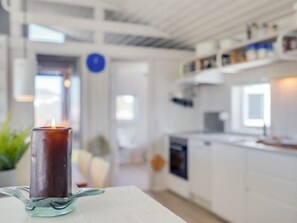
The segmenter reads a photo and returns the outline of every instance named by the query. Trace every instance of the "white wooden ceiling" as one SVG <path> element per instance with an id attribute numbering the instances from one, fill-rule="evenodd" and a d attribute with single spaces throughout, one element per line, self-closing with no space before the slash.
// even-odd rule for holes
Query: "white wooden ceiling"
<path id="1" fill-rule="evenodd" d="M 196 43 L 207 40 L 216 40 L 234 35 L 245 31 L 246 24 L 253 22 L 264 22 L 271 23 L 293 15 L 293 5 L 296 0 L 98 0 L 112 4 L 116 6 L 116 10 L 107 10 L 104 17 L 107 20 L 134 23 L 150 25 L 161 30 L 170 35 L 170 39 L 154 38 L 150 38 L 142 36 L 133 36 L 114 34 L 108 34 L 104 37 L 106 42 L 112 44 L 120 44 L 153 47 L 183 49 L 190 50 L 194 49 Z M 51 13 L 59 13 L 77 15 L 87 18 L 93 16 L 93 11 L 85 7 L 79 7 L 65 6 L 62 8 L 52 3 L 45 7 L 42 3 L 37 4 L 35 3 L 31 5 L 31 10 L 46 10 Z M 64 31 L 76 39 L 82 38 L 86 40 L 93 38 L 93 33 L 79 33 L 69 29 Z M 293 18 L 291 23 L 294 23 Z M 59 29 L 59 27 L 54 28 Z"/>

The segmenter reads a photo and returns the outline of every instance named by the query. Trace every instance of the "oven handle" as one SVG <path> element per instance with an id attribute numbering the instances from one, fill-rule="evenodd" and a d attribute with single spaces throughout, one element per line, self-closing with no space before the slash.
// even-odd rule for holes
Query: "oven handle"
<path id="1" fill-rule="evenodd" d="M 172 146 L 169 148 L 175 150 L 179 151 L 183 151 L 184 149 L 176 146 Z"/>

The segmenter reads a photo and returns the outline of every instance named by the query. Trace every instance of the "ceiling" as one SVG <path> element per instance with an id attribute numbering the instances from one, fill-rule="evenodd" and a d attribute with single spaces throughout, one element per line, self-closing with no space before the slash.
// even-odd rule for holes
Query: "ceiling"
<path id="1" fill-rule="evenodd" d="M 295 0 L 196 0 L 101 0 L 115 5 L 117 9 L 113 11 L 109 10 L 105 12 L 105 20 L 116 21 L 149 25 L 159 29 L 170 35 L 170 39 L 154 38 L 142 36 L 135 36 L 115 34 L 105 34 L 105 42 L 111 44 L 131 45 L 136 46 L 193 50 L 198 42 L 209 40 L 217 40 L 245 32 L 246 24 L 254 22 L 264 23 L 262 22 L 272 23 L 276 21 L 282 26 L 285 26 L 288 18 L 292 18 L 294 12 L 293 7 Z M 36 3 L 29 5 L 30 11 L 36 11 L 45 10 L 49 13 L 53 13 L 88 18 L 92 18 L 94 13 L 92 9 L 85 7 L 76 7 L 69 5 L 65 5 L 49 3 L 44 8 L 44 3 Z M 61 27 L 52 27 L 58 30 L 65 32 L 70 39 L 87 41 L 91 42 L 94 37 L 94 33 L 68 29 Z M 290 23 L 294 22 L 290 19 Z"/>

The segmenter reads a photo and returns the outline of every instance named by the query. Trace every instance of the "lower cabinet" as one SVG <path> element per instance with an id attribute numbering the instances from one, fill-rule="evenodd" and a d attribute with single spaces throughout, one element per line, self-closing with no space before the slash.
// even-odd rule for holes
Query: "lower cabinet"
<path id="1" fill-rule="evenodd" d="M 217 215 L 232 223 L 297 223 L 297 155 L 287 154 L 250 148 L 245 148 L 240 146 L 217 143 L 207 143 L 202 140 L 189 140 L 189 157 L 188 161 L 189 173 L 189 181 L 180 182 L 176 179 L 169 180 L 170 184 L 177 190 L 181 190 L 185 192 L 185 196 L 208 208 Z"/>
<path id="2" fill-rule="evenodd" d="M 211 180 L 212 176 L 211 172 L 212 168 L 211 157 L 211 144 L 207 142 L 202 141 L 190 140 L 188 145 L 189 153 L 189 189 L 190 197 L 195 201 L 206 208 L 210 208 L 211 204 Z"/>
<path id="3" fill-rule="evenodd" d="M 238 223 L 246 223 L 247 198 L 246 193 L 246 149 L 239 147 L 229 145 L 217 144 L 213 144 L 212 151 L 212 159 L 213 163 L 212 168 L 212 211 L 218 215 L 231 222 Z"/>
<path id="4" fill-rule="evenodd" d="M 289 155 L 265 151 L 249 150 L 247 158 L 247 186 L 248 190 L 247 195 L 248 197 L 247 214 L 248 223 L 297 223 L 297 157 Z"/>
<path id="5" fill-rule="evenodd" d="M 272 199 L 271 197 L 265 196 L 261 194 L 250 191 L 249 193 L 248 191 L 248 223 L 296 223 L 296 208 L 287 204 L 276 199 Z"/>

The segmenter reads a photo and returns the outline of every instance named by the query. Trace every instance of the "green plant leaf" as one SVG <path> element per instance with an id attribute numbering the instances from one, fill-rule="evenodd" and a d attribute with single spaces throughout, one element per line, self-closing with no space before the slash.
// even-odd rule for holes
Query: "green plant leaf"
<path id="1" fill-rule="evenodd" d="M 10 125 L 11 127 L 12 114 L 9 114 L 0 129 L 0 170 L 3 170 L 12 169 L 16 167 L 16 165 L 19 161 L 28 148 L 30 144 L 26 139 L 29 133 L 30 133 L 31 127 L 25 129 L 21 131 L 17 132 L 12 131 Z"/>

